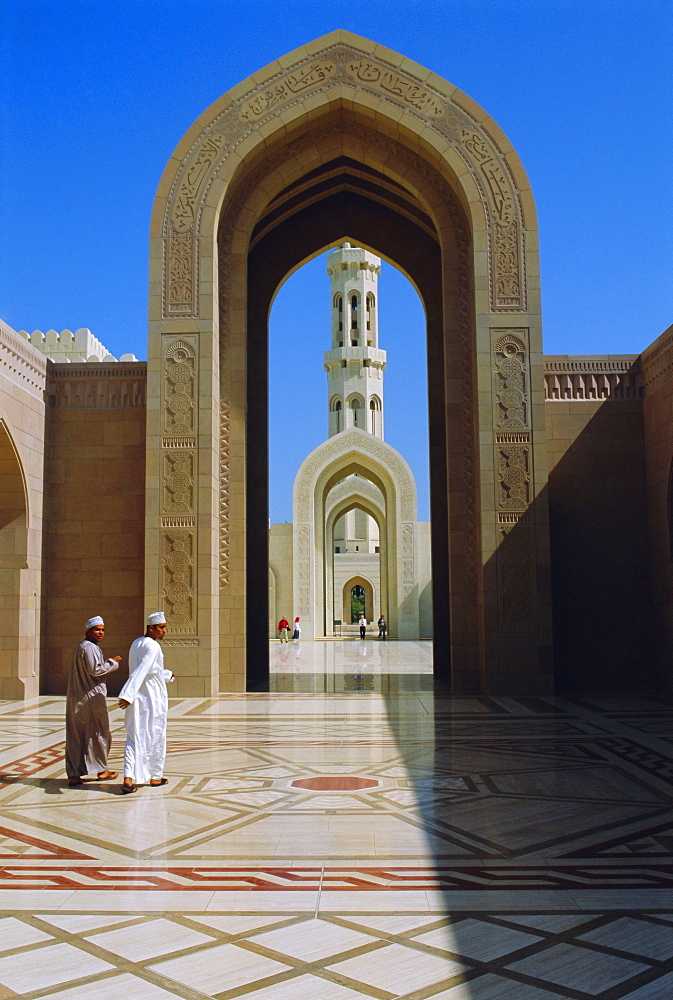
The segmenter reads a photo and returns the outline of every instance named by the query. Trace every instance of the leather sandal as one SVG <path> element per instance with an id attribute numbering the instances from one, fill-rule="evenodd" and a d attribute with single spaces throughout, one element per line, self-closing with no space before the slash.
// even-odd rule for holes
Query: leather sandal
<path id="1" fill-rule="evenodd" d="M 128 794 L 136 792 L 137 788 L 135 784 L 129 785 L 121 784 L 121 794 Z"/>
<path id="2" fill-rule="evenodd" d="M 156 780 L 150 780 L 150 787 L 157 787 L 168 784 L 168 779 L 164 777 L 160 778 L 162 779 Z"/>

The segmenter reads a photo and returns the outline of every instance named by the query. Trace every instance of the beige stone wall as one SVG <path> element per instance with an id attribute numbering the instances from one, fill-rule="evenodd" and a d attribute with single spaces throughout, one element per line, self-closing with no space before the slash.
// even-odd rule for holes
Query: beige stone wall
<path id="1" fill-rule="evenodd" d="M 673 688 L 673 453 L 673 326 L 660 336 L 642 355 L 641 362 L 644 397 L 643 410 L 646 447 L 647 489 L 652 571 L 652 608 L 656 681 L 658 688 L 672 695 Z"/>
<path id="2" fill-rule="evenodd" d="M 45 693 L 64 693 L 73 649 L 83 636 L 85 622 L 91 615 L 102 614 L 106 623 L 105 654 L 124 656 L 120 670 L 107 686 L 115 694 L 127 675 L 129 644 L 144 631 L 144 613 L 145 397 L 146 366 L 142 363 L 88 365 L 56 365 L 50 366 L 46 487 L 49 528 L 46 542 L 45 585 L 46 622 L 42 688 Z M 170 661 L 170 645 L 165 652 Z"/>
<path id="3" fill-rule="evenodd" d="M 637 357 L 613 358 L 545 357 L 547 435 L 549 458 L 549 498 L 556 685 L 558 690 L 621 690 L 650 684 L 648 650 L 651 637 L 649 555 L 645 477 L 644 435 L 640 377 Z"/>
<path id="4" fill-rule="evenodd" d="M 25 698 L 39 694 L 41 614 L 44 439 L 44 397 L 47 367 L 46 359 L 12 329 L 0 321 L 0 698 Z"/>

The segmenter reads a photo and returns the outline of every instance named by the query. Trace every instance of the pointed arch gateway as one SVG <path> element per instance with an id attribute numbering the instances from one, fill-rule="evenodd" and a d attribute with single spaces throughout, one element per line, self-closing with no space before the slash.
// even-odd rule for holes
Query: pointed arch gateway
<path id="1" fill-rule="evenodd" d="M 305 261 L 345 238 L 395 263 L 417 287 L 427 316 L 429 382 L 433 588 L 436 621 L 435 672 L 457 691 L 549 692 L 552 683 L 545 452 L 536 220 L 529 182 L 509 141 L 481 108 L 450 84 L 402 56 L 348 32 L 336 31 L 289 54 L 233 89 L 203 113 L 178 146 L 161 179 L 152 217 L 147 483 L 146 598 L 148 607 L 166 607 L 181 695 L 263 687 L 267 681 L 266 611 L 267 577 L 267 323 L 272 300 L 282 281 Z M 173 500 L 178 486 L 182 501 L 179 513 Z"/>

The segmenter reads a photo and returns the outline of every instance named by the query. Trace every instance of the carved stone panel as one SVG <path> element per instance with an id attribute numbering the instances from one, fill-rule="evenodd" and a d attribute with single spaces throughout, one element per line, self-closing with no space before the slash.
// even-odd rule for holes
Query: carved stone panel
<path id="1" fill-rule="evenodd" d="M 164 601 L 166 614 L 172 636 L 196 632 L 194 576 L 195 530 L 174 529 L 164 531 L 162 542 L 162 594 Z"/>
<path id="2" fill-rule="evenodd" d="M 166 615 L 172 635 L 195 634 L 197 630 L 196 611 L 196 578 L 195 569 L 197 505 L 196 486 L 198 475 L 197 433 L 198 429 L 198 386 L 197 381 L 198 363 L 196 338 L 183 336 L 179 338 L 165 338 L 163 357 L 162 392 L 161 521 L 161 566 L 160 592 L 163 596 Z"/>

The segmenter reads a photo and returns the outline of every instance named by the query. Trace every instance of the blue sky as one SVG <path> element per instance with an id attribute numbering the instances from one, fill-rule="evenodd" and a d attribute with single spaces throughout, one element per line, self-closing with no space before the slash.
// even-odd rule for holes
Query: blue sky
<path id="1" fill-rule="evenodd" d="M 673 5 L 659 0 L 404 0 L 371 0 L 358 4 L 254 0 L 5 0 L 0 6 L 1 84 L 0 190 L 3 236 L 0 242 L 0 315 L 16 329 L 88 328 L 116 355 L 129 351 L 146 358 L 147 229 L 155 188 L 173 147 L 202 110 L 238 81 L 300 44 L 340 27 L 379 41 L 443 75 L 486 108 L 513 142 L 530 178 L 539 214 L 545 352 L 550 353 L 638 353 L 673 322 L 671 239 L 673 231 L 673 73 Z M 278 295 L 272 319 L 272 341 L 277 340 L 287 373 L 284 421 L 271 432 L 288 442 L 280 480 L 323 437 L 325 424 L 305 417 L 324 405 L 322 358 L 329 332 L 327 280 L 322 261 L 293 278 L 293 295 L 305 296 L 314 334 L 302 351 L 285 346 L 296 318 L 287 293 Z M 390 356 L 385 398 L 387 438 L 408 456 L 424 433 L 422 417 L 410 421 L 408 407 L 395 428 L 395 366 L 410 380 L 419 358 L 422 317 L 418 307 L 390 274 L 381 290 L 392 302 L 380 337 Z M 423 394 L 423 372 L 411 392 Z M 272 519 L 290 520 L 280 507 Z"/>

